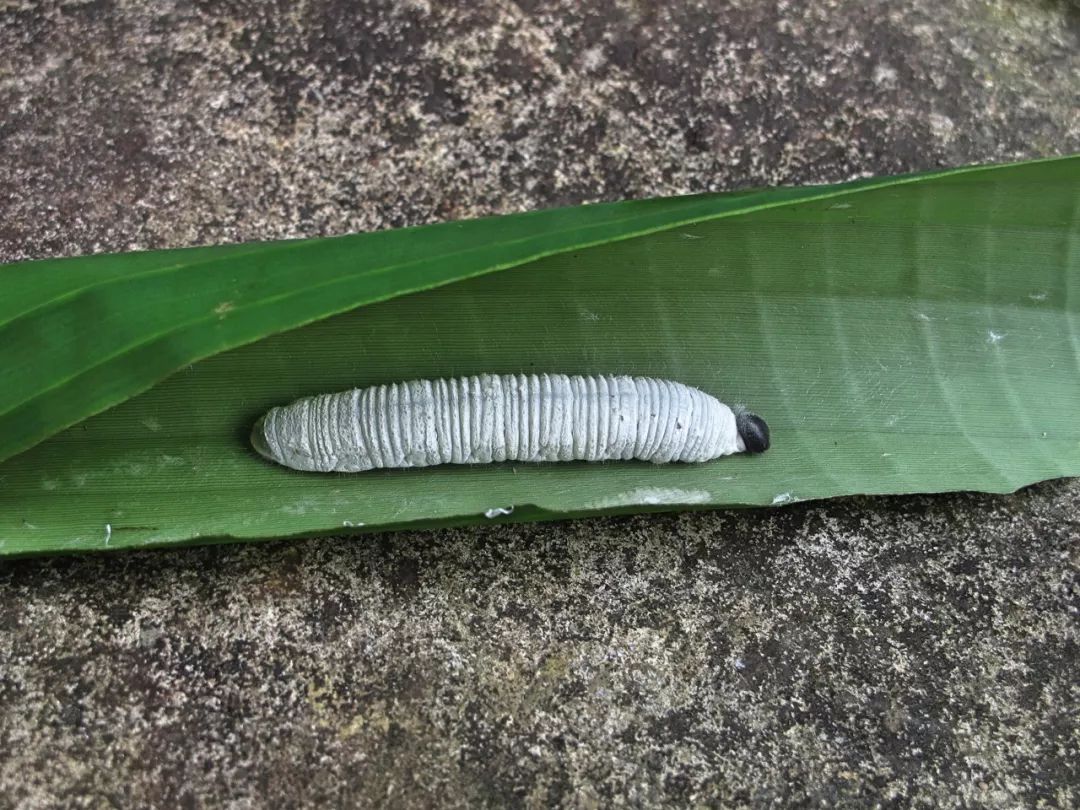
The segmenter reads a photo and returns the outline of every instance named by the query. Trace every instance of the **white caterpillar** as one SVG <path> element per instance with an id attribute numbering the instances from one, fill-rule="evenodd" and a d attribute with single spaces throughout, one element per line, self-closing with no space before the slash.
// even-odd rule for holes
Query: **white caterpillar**
<path id="1" fill-rule="evenodd" d="M 505 375 L 485 374 L 462 378 L 403 382 L 305 398 L 283 407 L 273 408 L 255 424 L 250 440 L 262 456 L 293 469 L 323 472 L 358 472 L 373 469 L 498 462 L 589 461 L 640 459 L 657 463 L 700 462 L 743 451 L 761 452 L 769 447 L 769 431 L 764 421 L 748 411 L 733 409 L 695 388 L 665 380 L 629 376 Z"/>

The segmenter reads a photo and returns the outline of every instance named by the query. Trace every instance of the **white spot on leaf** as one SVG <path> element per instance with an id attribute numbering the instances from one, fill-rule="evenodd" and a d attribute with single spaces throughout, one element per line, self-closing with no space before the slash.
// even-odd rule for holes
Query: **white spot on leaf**
<path id="1" fill-rule="evenodd" d="M 484 512 L 484 516 L 489 519 L 492 519 L 501 516 L 513 514 L 514 509 L 513 505 L 506 507 L 495 507 L 488 509 Z"/>
<path id="2" fill-rule="evenodd" d="M 674 504 L 690 504 L 707 503 L 711 498 L 710 493 L 702 490 L 686 490 L 674 488 L 639 488 L 634 490 L 605 498 L 586 504 L 586 508 L 595 509 L 601 509 L 625 506 Z"/>
<path id="3" fill-rule="evenodd" d="M 779 505 L 794 502 L 798 500 L 792 492 L 784 492 L 775 496 L 772 501 L 772 505 Z"/>

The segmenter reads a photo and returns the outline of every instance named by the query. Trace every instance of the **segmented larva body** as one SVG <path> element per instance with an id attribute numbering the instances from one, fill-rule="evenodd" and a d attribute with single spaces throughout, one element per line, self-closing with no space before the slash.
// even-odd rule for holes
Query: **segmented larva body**
<path id="1" fill-rule="evenodd" d="M 706 393 L 678 382 L 630 376 L 506 375 L 483 374 L 464 378 L 409 381 L 305 398 L 271 410 L 255 425 L 251 441 L 261 455 L 293 469 L 326 472 L 358 472 L 378 468 L 399 468 L 512 461 L 529 462 L 627 460 L 699 462 L 748 450 L 758 453 L 768 447 L 768 428 L 760 418 L 745 411 L 736 412 Z"/>

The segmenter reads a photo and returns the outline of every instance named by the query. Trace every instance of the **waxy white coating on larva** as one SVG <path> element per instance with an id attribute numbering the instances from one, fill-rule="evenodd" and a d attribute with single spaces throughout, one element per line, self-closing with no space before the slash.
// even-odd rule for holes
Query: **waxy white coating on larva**
<path id="1" fill-rule="evenodd" d="M 746 450 L 732 409 L 700 390 L 672 381 L 630 376 L 507 375 L 486 374 L 461 378 L 404 382 L 311 397 L 269 411 L 256 425 L 251 438 L 259 453 L 285 466 L 304 471 L 357 472 L 373 469 L 498 462 L 591 461 L 638 459 L 657 463 L 705 461 Z"/>

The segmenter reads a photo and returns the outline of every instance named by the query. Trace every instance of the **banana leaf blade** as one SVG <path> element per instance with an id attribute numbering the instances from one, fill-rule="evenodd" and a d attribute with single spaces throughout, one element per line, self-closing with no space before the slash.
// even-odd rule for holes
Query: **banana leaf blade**
<path id="1" fill-rule="evenodd" d="M 648 509 L 767 505 L 846 494 L 924 492 L 963 489 L 1006 492 L 1041 479 L 1080 473 L 1080 433 L 1074 417 L 1080 398 L 1076 281 L 1080 268 L 1080 160 L 1066 159 L 876 183 L 764 205 L 759 197 L 741 213 L 689 218 L 639 235 L 563 250 L 493 275 L 474 277 L 350 310 L 201 360 L 146 391 L 0 464 L 0 554 L 93 549 L 370 530 L 400 526 L 555 517 Z M 291 472 L 255 457 L 246 440 L 251 424 L 267 408 L 300 396 L 407 378 L 483 372 L 638 373 L 677 379 L 758 410 L 772 426 L 774 448 L 761 457 L 731 457 L 702 465 L 582 464 L 449 467 L 324 476 Z"/>

